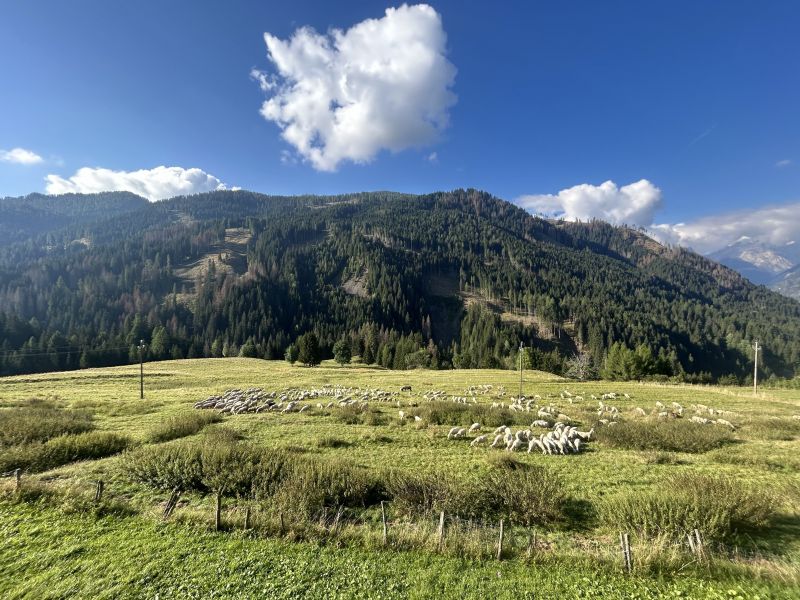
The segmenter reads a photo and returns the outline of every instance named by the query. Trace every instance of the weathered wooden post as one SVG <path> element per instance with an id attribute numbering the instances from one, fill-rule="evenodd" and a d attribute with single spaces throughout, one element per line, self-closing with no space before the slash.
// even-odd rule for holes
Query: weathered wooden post
<path id="1" fill-rule="evenodd" d="M 279 536 L 283 536 L 285 531 L 284 522 L 284 518 L 282 510 L 280 513 L 279 511 Z"/>
<path id="2" fill-rule="evenodd" d="M 165 519 L 169 518 L 174 510 L 176 506 L 179 499 L 180 493 L 179 488 L 174 488 L 164 510 L 163 517 Z"/>
<path id="3" fill-rule="evenodd" d="M 629 534 L 627 533 L 620 533 L 620 540 L 623 556 L 624 567 L 627 573 L 632 573 L 632 555 L 630 547 Z"/>
<path id="4" fill-rule="evenodd" d="M 15 481 L 15 491 L 18 492 L 21 490 L 21 469 L 17 467 L 14 471 Z"/>
<path id="5" fill-rule="evenodd" d="M 382 542 L 385 547 L 388 541 L 388 526 L 387 521 L 384 501 L 381 501 L 380 504 L 381 508 L 382 520 L 382 527 L 383 525 L 382 534 Z"/>
<path id="6" fill-rule="evenodd" d="M 218 491 L 216 495 L 215 512 L 215 531 L 221 531 L 221 510 L 222 496 L 221 491 Z"/>
<path id="7" fill-rule="evenodd" d="M 251 525 L 250 520 L 251 522 L 251 510 L 250 506 L 247 506 L 245 510 L 244 528 L 245 530 L 249 530 Z"/>
<path id="8" fill-rule="evenodd" d="M 503 547 L 504 533 L 504 521 L 502 518 L 500 521 L 499 536 L 497 552 L 497 560 L 501 560 Z"/>
<path id="9" fill-rule="evenodd" d="M 98 480 L 96 483 L 96 489 L 94 498 L 94 502 L 98 504 L 101 500 L 104 489 L 104 484 L 103 480 Z"/>
<path id="10" fill-rule="evenodd" d="M 701 561 L 705 560 L 705 554 L 704 543 L 701 536 L 699 531 L 696 527 L 693 531 L 694 539 L 695 550 L 698 558 Z"/>
<path id="11" fill-rule="evenodd" d="M 445 512 L 441 510 L 438 528 L 438 535 L 437 550 L 441 552 L 443 546 L 444 530 L 445 516 Z"/>
<path id="12" fill-rule="evenodd" d="M 335 533 L 337 532 L 340 519 L 343 513 L 344 507 L 340 505 L 337 510 L 331 529 L 331 533 Z"/>

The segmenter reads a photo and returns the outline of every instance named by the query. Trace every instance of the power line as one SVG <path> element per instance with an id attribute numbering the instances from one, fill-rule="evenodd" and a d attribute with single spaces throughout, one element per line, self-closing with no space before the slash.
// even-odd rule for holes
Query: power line
<path id="1" fill-rule="evenodd" d="M 4 358 L 19 358 L 43 356 L 62 355 L 74 354 L 86 352 L 100 352 L 124 350 L 130 350 L 130 346 L 120 346 L 120 347 L 86 348 L 75 347 L 75 349 L 70 351 L 41 351 L 33 352 L 13 351 L 8 351 L 0 355 Z"/>

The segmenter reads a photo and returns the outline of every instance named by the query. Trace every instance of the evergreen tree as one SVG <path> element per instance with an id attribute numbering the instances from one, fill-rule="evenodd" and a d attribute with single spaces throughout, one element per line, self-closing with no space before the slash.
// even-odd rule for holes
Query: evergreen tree
<path id="1" fill-rule="evenodd" d="M 306 366 L 315 366 L 321 363 L 321 352 L 317 335 L 313 332 L 309 332 L 299 337 L 296 342 L 298 350 L 297 360 Z"/>
<path id="2" fill-rule="evenodd" d="M 248 338 L 248 340 L 241 347 L 239 353 L 239 357 L 253 358 L 257 358 L 257 350 L 252 338 Z"/>
<path id="3" fill-rule="evenodd" d="M 298 349 L 296 344 L 290 344 L 287 348 L 285 354 L 285 360 L 293 365 L 298 359 Z"/>
<path id="4" fill-rule="evenodd" d="M 347 339 L 342 338 L 334 344 L 333 348 L 334 356 L 334 360 L 341 365 L 350 364 L 352 356 L 350 344 Z"/>

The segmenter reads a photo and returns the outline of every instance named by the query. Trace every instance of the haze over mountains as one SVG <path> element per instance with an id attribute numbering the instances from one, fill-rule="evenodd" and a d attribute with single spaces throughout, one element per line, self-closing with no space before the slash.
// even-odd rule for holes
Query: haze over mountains
<path id="1" fill-rule="evenodd" d="M 218 191 L 151 203 L 130 193 L 53 196 L 34 195 L 0 200 L 0 340 L 0 370 L 5 374 L 135 361 L 137 341 L 145 338 L 152 358 L 228 355 L 244 351 L 267 358 L 279 358 L 302 332 L 316 331 L 326 352 L 343 336 L 369 361 L 398 368 L 418 366 L 513 366 L 520 341 L 534 348 L 531 366 L 559 372 L 574 353 L 586 352 L 599 366 L 613 343 L 646 348 L 653 357 L 652 373 L 703 381 L 729 374 L 743 380 L 752 369 L 750 345 L 757 336 L 764 346 L 764 374 L 791 378 L 800 367 L 800 304 L 749 282 L 736 272 L 683 248 L 661 245 L 639 231 L 598 221 L 586 223 L 551 221 L 535 217 L 509 203 L 477 190 L 459 190 L 417 196 L 387 192 L 323 196 L 277 197 L 243 191 Z"/>

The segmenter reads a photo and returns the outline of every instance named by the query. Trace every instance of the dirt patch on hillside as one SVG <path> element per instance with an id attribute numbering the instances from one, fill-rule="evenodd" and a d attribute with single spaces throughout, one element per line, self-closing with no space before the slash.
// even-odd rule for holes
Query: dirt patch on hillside
<path id="1" fill-rule="evenodd" d="M 362 269 L 359 273 L 350 277 L 341 284 L 342 289 L 348 294 L 365 299 L 371 298 L 367 285 L 367 269 Z"/>
<path id="2" fill-rule="evenodd" d="M 247 272 L 247 245 L 252 238 L 251 230 L 243 228 L 230 228 L 225 230 L 225 237 L 223 242 L 212 245 L 206 253 L 198 258 L 178 266 L 173 271 L 179 283 L 185 284 L 185 289 L 190 289 L 191 293 L 179 294 L 178 301 L 188 303 L 194 298 L 194 283 L 205 278 L 212 264 L 217 274 L 231 273 L 239 277 L 245 276 Z"/>

